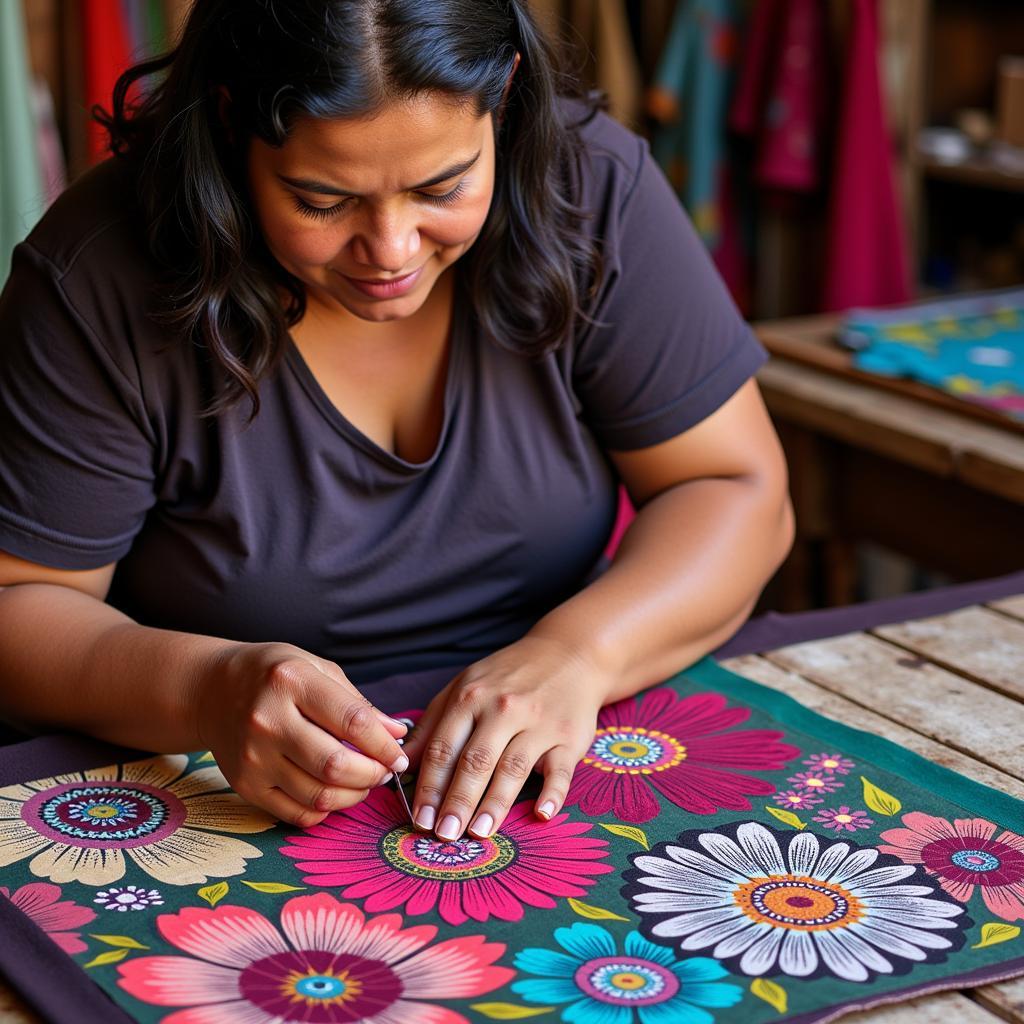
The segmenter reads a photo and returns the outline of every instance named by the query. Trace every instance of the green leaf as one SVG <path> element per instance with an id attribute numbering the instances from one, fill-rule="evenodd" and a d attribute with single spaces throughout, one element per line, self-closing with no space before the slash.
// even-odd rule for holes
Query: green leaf
<path id="1" fill-rule="evenodd" d="M 631 839 L 643 846 L 645 850 L 650 850 L 648 839 L 646 835 L 642 829 L 628 825 L 599 823 L 601 827 L 616 835 Z"/>
<path id="2" fill-rule="evenodd" d="M 91 937 L 109 945 L 126 949 L 132 949 L 145 950 L 151 948 L 143 945 L 133 938 L 126 936 L 110 935 L 90 934 Z"/>
<path id="3" fill-rule="evenodd" d="M 983 948 L 1011 940 L 1021 935 L 1021 927 L 999 922 L 990 922 L 981 927 L 981 941 L 970 948 L 977 949 Z"/>
<path id="4" fill-rule="evenodd" d="M 496 1002 L 471 1004 L 471 1009 L 489 1018 L 499 1020 L 510 1020 L 523 1019 L 537 1016 L 551 1012 L 554 1007 L 542 1007 L 538 1008 L 522 1006 L 510 1003 Z"/>
<path id="5" fill-rule="evenodd" d="M 877 787 L 866 778 L 861 776 L 865 803 L 869 808 L 877 813 L 888 816 L 893 816 L 901 810 L 902 804 L 897 798 Z"/>
<path id="6" fill-rule="evenodd" d="M 130 950 L 126 949 L 116 949 L 100 954 L 88 963 L 84 964 L 84 968 L 89 968 L 118 962 L 128 956 Z"/>
<path id="7" fill-rule="evenodd" d="M 208 762 L 214 762 L 215 758 L 209 750 L 197 758 L 197 763 Z"/>
<path id="8" fill-rule="evenodd" d="M 199 889 L 197 893 L 200 897 L 208 902 L 212 908 L 228 893 L 229 889 L 228 883 L 224 881 L 208 886 Z"/>
<path id="9" fill-rule="evenodd" d="M 806 825 L 795 813 L 781 808 L 766 805 L 765 810 L 779 820 L 800 830 L 804 829 Z"/>
<path id="10" fill-rule="evenodd" d="M 596 920 L 613 920 L 628 921 L 628 918 L 621 916 L 603 908 L 587 904 L 571 897 L 567 899 L 570 907 L 579 915 L 585 918 Z"/>
<path id="11" fill-rule="evenodd" d="M 299 887 L 282 883 L 264 882 L 253 882 L 242 880 L 245 885 L 259 892 L 271 894 L 275 894 L 302 890 L 307 887 Z"/>
<path id="12" fill-rule="evenodd" d="M 767 979 L 757 978 L 751 983 L 750 990 L 752 994 L 768 1003 L 781 1014 L 786 1012 L 788 1003 L 786 990 L 778 984 Z"/>

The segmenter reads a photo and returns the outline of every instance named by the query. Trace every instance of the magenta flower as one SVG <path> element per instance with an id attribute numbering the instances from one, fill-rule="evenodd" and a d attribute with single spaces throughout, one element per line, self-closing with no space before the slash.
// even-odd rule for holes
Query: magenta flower
<path id="1" fill-rule="evenodd" d="M 29 883 L 19 888 L 12 896 L 7 887 L 0 887 L 0 893 L 25 914 L 63 950 L 70 954 L 87 951 L 87 944 L 81 940 L 79 931 L 71 931 L 95 920 L 97 915 L 91 908 L 78 905 L 71 901 L 60 901 L 62 893 L 59 886 L 47 883 Z"/>
<path id="2" fill-rule="evenodd" d="M 500 830 L 486 840 L 468 836 L 454 841 L 444 841 L 403 824 L 396 794 L 386 787 L 377 787 L 359 804 L 328 816 L 323 822 L 289 838 L 291 845 L 280 848 L 281 853 L 295 859 L 308 884 L 341 888 L 344 898 L 364 899 L 367 912 L 389 910 L 404 905 L 406 914 L 419 915 L 435 909 L 448 924 L 459 925 L 470 919 L 483 923 L 491 917 L 514 922 L 523 918 L 524 905 L 553 910 L 557 897 L 583 897 L 599 876 L 615 870 L 607 859 L 609 842 L 583 835 L 594 828 L 590 823 L 568 821 L 564 812 L 546 822 L 534 817 L 530 800 L 514 805 Z"/>
<path id="3" fill-rule="evenodd" d="M 853 761 L 838 754 L 818 753 L 811 756 L 802 763 L 811 767 L 812 771 L 830 774 L 848 774 L 855 765 Z"/>
<path id="4" fill-rule="evenodd" d="M 881 839 L 890 845 L 878 846 L 882 852 L 894 854 L 906 863 L 923 865 L 928 872 L 937 877 L 943 889 L 955 899 L 964 903 L 969 901 L 977 886 L 981 887 L 984 902 L 989 911 L 1009 921 L 1024 919 L 1024 837 L 1007 829 L 994 838 L 997 826 L 983 819 L 958 819 L 952 822 L 920 812 L 912 812 L 902 816 L 903 829 L 891 829 L 881 833 Z"/>
<path id="5" fill-rule="evenodd" d="M 565 804 L 578 804 L 585 815 L 598 816 L 613 812 L 618 819 L 639 824 L 655 817 L 660 809 L 651 788 L 679 807 L 696 814 L 714 814 L 718 809 L 749 810 L 748 794 L 763 796 L 776 792 L 774 784 L 741 772 L 778 770 L 801 753 L 797 747 L 778 742 L 784 733 L 768 730 L 727 731 L 750 718 L 750 709 L 742 706 L 727 707 L 724 695 L 706 692 L 681 698 L 663 686 L 605 707 L 599 712 L 597 733 L 589 751 L 577 768 Z"/>
<path id="6" fill-rule="evenodd" d="M 874 824 L 874 820 L 868 817 L 866 812 L 862 810 L 851 811 L 848 806 L 842 805 L 838 808 L 825 808 L 816 814 L 812 821 L 822 824 L 826 829 L 854 832 L 859 829 L 865 829 L 870 827 Z"/>
<path id="7" fill-rule="evenodd" d="M 843 788 L 844 783 L 824 772 L 810 771 L 795 774 L 787 779 L 793 786 L 816 794 L 831 793 Z"/>
<path id="8" fill-rule="evenodd" d="M 823 802 L 823 798 L 807 791 L 790 789 L 790 790 L 780 792 L 774 795 L 773 800 L 779 805 L 792 810 L 799 810 L 806 809 Z"/>
<path id="9" fill-rule="evenodd" d="M 164 1024 L 270 1024 L 276 1021 L 316 1021 L 322 1024 L 467 1024 L 464 1015 L 426 1000 L 476 997 L 503 985 L 516 974 L 509 968 L 490 966 L 506 951 L 503 943 L 487 943 L 483 935 L 460 936 L 430 946 L 438 927 L 427 924 L 403 929 L 401 917 L 395 913 L 366 920 L 360 908 L 320 893 L 288 899 L 280 913 L 281 930 L 256 910 L 227 904 L 211 908 L 188 908 L 158 917 L 158 929 L 165 940 L 187 955 L 142 956 L 118 966 L 120 987 L 144 1002 L 154 1005 L 188 1007 L 161 1019 Z"/>

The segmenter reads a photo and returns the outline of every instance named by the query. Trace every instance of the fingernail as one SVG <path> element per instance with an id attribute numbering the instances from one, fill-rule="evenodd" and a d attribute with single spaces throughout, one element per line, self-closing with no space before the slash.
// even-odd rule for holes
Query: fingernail
<path id="1" fill-rule="evenodd" d="M 393 773 L 388 773 L 382 777 L 379 783 L 381 785 L 389 782 L 393 777 Z"/>
<path id="2" fill-rule="evenodd" d="M 490 835 L 493 829 L 494 824 L 493 817 L 487 813 L 481 813 L 476 819 L 471 827 L 471 831 L 482 837 L 486 837 Z"/>
<path id="3" fill-rule="evenodd" d="M 404 754 L 400 754 L 398 758 L 390 766 L 392 771 L 398 774 L 403 773 L 409 766 L 409 758 Z"/>
<path id="4" fill-rule="evenodd" d="M 459 837 L 461 829 L 461 824 L 459 820 L 456 816 L 449 814 L 444 817 L 441 822 L 436 831 L 438 837 L 447 840 L 453 840 Z"/>
<path id="5" fill-rule="evenodd" d="M 435 819 L 435 809 L 430 805 L 424 805 L 420 810 L 416 819 L 416 824 L 421 828 L 427 830 L 432 829 Z"/>
<path id="6" fill-rule="evenodd" d="M 545 801 L 537 810 L 537 813 L 545 818 L 550 819 L 555 811 L 555 805 L 552 800 Z"/>

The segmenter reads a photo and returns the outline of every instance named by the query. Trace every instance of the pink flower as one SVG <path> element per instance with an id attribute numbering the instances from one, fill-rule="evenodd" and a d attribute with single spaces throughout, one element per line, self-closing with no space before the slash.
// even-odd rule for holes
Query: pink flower
<path id="1" fill-rule="evenodd" d="M 377 912 L 404 905 L 406 914 L 418 915 L 435 909 L 446 923 L 458 925 L 470 919 L 483 923 L 491 917 L 514 922 L 523 918 L 524 905 L 553 910 L 557 897 L 583 897 L 599 876 L 613 871 L 613 865 L 602 862 L 608 855 L 608 841 L 583 836 L 594 827 L 588 823 L 567 821 L 568 814 L 555 815 L 548 823 L 534 817 L 530 800 L 514 805 L 499 832 L 484 840 L 468 836 L 449 842 L 415 830 L 403 822 L 396 795 L 390 788 L 377 787 L 358 805 L 330 815 L 322 822 L 289 839 L 293 845 L 282 847 L 280 852 L 297 860 L 305 883 L 341 888 L 344 898 L 365 900 L 366 911 Z"/>
<path id="2" fill-rule="evenodd" d="M 823 802 L 822 798 L 803 790 L 790 789 L 776 794 L 772 799 L 779 805 L 794 810 L 806 809 Z"/>
<path id="3" fill-rule="evenodd" d="M 1006 829 L 993 839 L 997 826 L 983 819 L 958 819 L 953 822 L 919 812 L 912 812 L 902 816 L 903 829 L 891 829 L 881 833 L 882 840 L 891 845 L 878 846 L 882 852 L 890 853 L 911 864 L 923 864 L 928 872 L 938 877 L 942 888 L 954 898 L 965 903 L 970 900 L 976 886 L 980 886 L 984 902 L 989 911 L 1009 921 L 1024 919 L 1024 837 Z"/>
<path id="4" fill-rule="evenodd" d="M 786 780 L 796 787 L 812 793 L 831 793 L 843 787 L 844 783 L 824 772 L 810 771 L 796 774 Z"/>
<path id="5" fill-rule="evenodd" d="M 0 894 L 8 899 L 25 914 L 63 950 L 70 954 L 87 951 L 87 944 L 81 940 L 79 932 L 71 931 L 95 920 L 97 915 L 91 908 L 80 906 L 71 901 L 59 902 L 62 894 L 59 886 L 47 883 L 29 883 L 19 888 L 12 896 L 8 888 L 0 886 Z"/>
<path id="6" fill-rule="evenodd" d="M 484 935 L 463 936 L 428 946 L 439 930 L 433 924 L 403 929 L 401 915 L 391 914 L 366 920 L 360 908 L 320 893 L 288 899 L 280 914 L 281 931 L 256 910 L 227 904 L 211 908 L 189 908 L 157 918 L 162 937 L 187 955 L 142 956 L 118 966 L 120 986 L 136 998 L 153 1005 L 188 1007 L 161 1019 L 163 1024 L 267 1024 L 283 1020 L 371 1024 L 467 1024 L 464 1016 L 448 1008 L 419 1000 L 475 997 L 506 984 L 516 973 L 508 968 L 491 966 L 506 950 L 502 943 L 487 943 Z"/>
<path id="7" fill-rule="evenodd" d="M 853 761 L 838 754 L 818 753 L 811 756 L 802 763 L 811 767 L 814 772 L 821 772 L 831 774 L 848 774 L 855 765 Z"/>
<path id="8" fill-rule="evenodd" d="M 822 809 L 812 820 L 821 824 L 826 828 L 838 831 L 846 831 L 853 832 L 860 829 L 870 828 L 875 821 L 867 816 L 866 811 L 860 810 L 852 811 L 848 806 L 842 805 L 838 809 L 832 808 Z"/>
<path id="9" fill-rule="evenodd" d="M 776 792 L 773 783 L 740 772 L 778 770 L 801 752 L 795 747 L 778 741 L 784 733 L 767 730 L 726 731 L 750 718 L 750 708 L 739 706 L 728 708 L 726 697 L 712 692 L 679 698 L 671 689 L 660 687 L 602 708 L 594 741 L 576 771 L 565 804 L 578 804 L 583 812 L 594 817 L 612 812 L 621 820 L 642 824 L 659 814 L 659 802 L 650 792 L 651 787 L 672 803 L 694 814 L 714 814 L 718 809 L 749 810 L 748 793 L 762 796 Z"/>

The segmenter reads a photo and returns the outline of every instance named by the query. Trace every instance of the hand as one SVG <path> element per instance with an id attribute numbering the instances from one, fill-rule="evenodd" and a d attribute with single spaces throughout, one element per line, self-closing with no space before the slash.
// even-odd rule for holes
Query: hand
<path id="1" fill-rule="evenodd" d="M 545 780 L 534 806 L 538 816 L 549 819 L 562 807 L 576 765 L 593 741 L 597 714 L 612 683 L 598 667 L 574 649 L 551 638 L 529 635 L 461 671 L 430 703 L 404 746 L 412 764 L 421 763 L 412 809 L 417 825 L 448 840 L 460 837 L 465 829 L 481 838 L 498 831 L 532 769 L 538 768 Z"/>
<path id="2" fill-rule="evenodd" d="M 231 643 L 203 664 L 193 698 L 198 732 L 232 787 L 245 799 L 286 822 L 304 828 L 320 823 L 329 812 L 359 803 L 372 788 L 408 766 L 408 759 L 395 739 L 406 733 L 406 727 L 374 708 L 336 665 L 286 643 Z"/>

